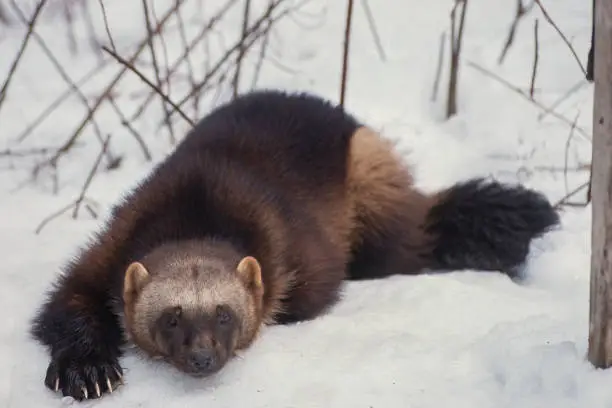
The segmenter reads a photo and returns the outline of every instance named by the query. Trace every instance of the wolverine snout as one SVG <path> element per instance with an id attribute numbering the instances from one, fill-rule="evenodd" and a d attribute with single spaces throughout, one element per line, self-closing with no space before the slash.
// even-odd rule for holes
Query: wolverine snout
<path id="1" fill-rule="evenodd" d="M 221 361 L 214 350 L 206 349 L 200 349 L 190 353 L 187 359 L 187 363 L 193 374 L 200 375 L 207 375 L 211 374 L 215 372 L 219 369 L 221 365 Z"/>

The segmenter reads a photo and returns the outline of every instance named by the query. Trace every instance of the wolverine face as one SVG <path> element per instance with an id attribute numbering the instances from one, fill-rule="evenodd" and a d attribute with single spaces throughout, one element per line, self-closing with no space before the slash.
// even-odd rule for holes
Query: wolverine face
<path id="1" fill-rule="evenodd" d="M 167 359 L 182 371 L 195 376 L 206 376 L 214 373 L 221 369 L 234 351 L 240 332 L 240 324 L 238 316 L 231 306 L 220 304 L 208 311 L 198 310 L 194 311 L 184 310 L 180 305 L 168 308 L 161 312 L 150 328 L 152 338 Z"/>
<path id="2" fill-rule="evenodd" d="M 208 258 L 194 257 L 193 258 L 151 263 L 148 270 L 141 262 L 131 263 L 126 272 L 124 287 L 124 298 L 126 327 L 135 344 L 152 356 L 160 356 L 185 373 L 199 377 L 211 375 L 219 371 L 238 349 L 248 346 L 255 336 L 261 323 L 261 314 L 263 289 L 259 264 L 253 257 L 245 257 L 235 266 L 229 268 L 227 262 Z"/>

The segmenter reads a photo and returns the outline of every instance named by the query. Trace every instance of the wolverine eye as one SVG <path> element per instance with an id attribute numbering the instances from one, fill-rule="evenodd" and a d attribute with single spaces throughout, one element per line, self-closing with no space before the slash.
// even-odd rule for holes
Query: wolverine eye
<path id="1" fill-rule="evenodd" d="M 232 317 L 230 313 L 225 308 L 221 306 L 217 306 L 216 310 L 216 314 L 217 322 L 222 325 L 228 324 L 231 321 Z"/>

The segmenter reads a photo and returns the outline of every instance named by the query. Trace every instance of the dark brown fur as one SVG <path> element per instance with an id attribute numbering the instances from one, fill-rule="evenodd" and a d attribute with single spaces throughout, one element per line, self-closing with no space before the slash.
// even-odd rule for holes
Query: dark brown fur
<path id="1" fill-rule="evenodd" d="M 493 183 L 484 186 L 479 180 L 457 185 L 436 195 L 428 196 L 414 189 L 410 172 L 394 152 L 390 143 L 337 107 L 309 95 L 288 95 L 278 92 L 258 92 L 243 96 L 207 115 L 162 164 L 116 207 L 107 225 L 68 267 L 33 321 L 33 335 L 49 347 L 51 358 L 44 384 L 80 400 L 109 390 L 122 374 L 118 360 L 127 334 L 150 355 L 167 352 L 172 341 L 156 339 L 161 330 L 149 324 L 138 327 L 140 316 L 134 309 L 149 285 L 165 273 L 175 285 L 191 281 L 204 285 L 205 279 L 234 279 L 240 261 L 252 256 L 263 285 L 263 293 L 249 283 L 247 293 L 241 290 L 224 291 L 222 302 L 236 296 L 257 313 L 237 312 L 241 328 L 277 323 L 284 324 L 317 317 L 338 300 L 342 281 L 422 272 L 428 268 L 452 269 L 473 268 L 511 272 L 525 258 L 530 240 L 558 221 L 547 200 L 534 192 Z M 196 329 L 195 340 L 174 358 L 179 361 L 216 333 L 208 322 L 214 313 L 210 303 L 192 315 L 177 333 L 181 339 Z M 248 347 L 258 330 L 248 330 L 249 335 L 227 347 L 222 353 Z M 169 310 L 161 302 L 145 308 Z M 167 264 L 172 257 L 183 263 L 180 267 Z M 217 295 L 218 286 L 206 286 L 211 295 Z"/>

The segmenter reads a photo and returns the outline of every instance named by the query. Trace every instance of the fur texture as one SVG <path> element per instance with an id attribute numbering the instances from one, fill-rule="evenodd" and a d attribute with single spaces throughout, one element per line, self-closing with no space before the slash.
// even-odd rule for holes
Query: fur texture
<path id="1" fill-rule="evenodd" d="M 559 220 L 552 207 L 540 194 L 526 189 L 472 180 L 431 196 L 414 189 L 409 169 L 394 152 L 390 143 L 338 107 L 311 95 L 263 91 L 242 96 L 208 114 L 146 179 L 116 206 L 107 224 L 66 267 L 32 321 L 32 335 L 50 349 L 50 363 L 44 380 L 47 386 L 79 400 L 98 396 L 114 388 L 122 375 L 119 359 L 128 336 L 150 354 L 163 353 L 175 340 L 159 340 L 144 316 L 159 318 L 170 306 L 195 310 L 179 332 L 180 337 L 195 331 L 197 339 L 216 333 L 202 321 L 223 305 L 235 313 L 241 329 L 249 328 L 254 334 L 237 347 L 249 347 L 260 324 L 285 324 L 317 317 L 336 302 L 344 279 L 366 279 L 398 274 L 414 274 L 437 268 L 446 269 L 471 268 L 502 271 L 513 274 L 526 257 L 531 240 L 547 231 Z M 255 260 L 263 292 L 256 294 L 254 286 L 245 291 L 236 283 L 237 263 L 244 258 Z M 195 284 L 202 296 L 190 294 Z M 141 262 L 143 266 L 130 269 L 134 262 Z"/>

